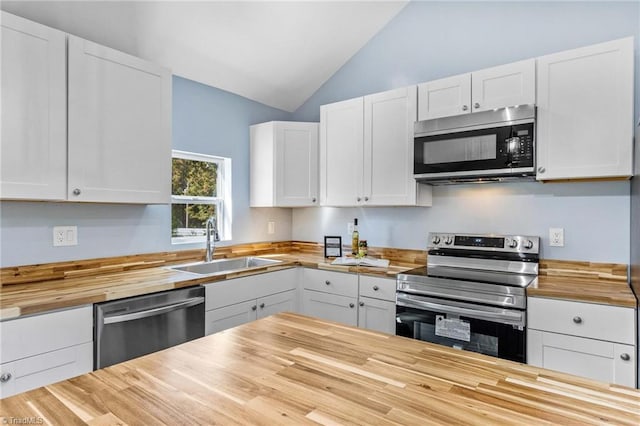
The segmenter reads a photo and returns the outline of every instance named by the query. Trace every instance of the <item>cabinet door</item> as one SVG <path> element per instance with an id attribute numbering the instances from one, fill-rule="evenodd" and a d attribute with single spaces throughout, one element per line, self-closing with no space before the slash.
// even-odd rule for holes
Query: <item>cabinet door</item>
<path id="1" fill-rule="evenodd" d="M 414 149 L 413 145 L 414 123 L 416 119 L 416 87 L 412 86 L 364 97 L 364 195 L 363 200 L 365 205 L 416 205 L 416 182 L 413 176 L 413 159 Z"/>
<path id="2" fill-rule="evenodd" d="M 395 302 L 374 299 L 366 297 L 360 297 L 358 311 L 358 326 L 364 328 L 395 335 L 395 322 L 396 306 Z"/>
<path id="3" fill-rule="evenodd" d="M 275 188 L 276 206 L 289 207 L 318 205 L 318 123 L 310 123 L 277 122 L 275 132 L 276 166 L 275 172 L 276 176 Z"/>
<path id="4" fill-rule="evenodd" d="M 528 364 L 615 384 L 635 387 L 636 379 L 635 363 L 636 355 L 635 346 L 617 344 L 600 340 L 590 339 L 529 329 L 527 333 L 527 359 Z"/>
<path id="5" fill-rule="evenodd" d="M 67 163 L 66 106 L 66 35 L 61 32 L 7 13 L 1 12 L 1 62 L 2 66 L 1 81 L 1 94 L 0 183 L 0 196 L 4 199 L 63 200 L 66 196 Z"/>
<path id="6" fill-rule="evenodd" d="M 356 306 L 356 298 L 342 296 L 338 295 L 319 292 L 311 290 L 303 290 L 302 301 L 302 313 L 308 315 L 324 319 L 338 322 L 353 326 L 357 326 L 358 316 Z"/>
<path id="7" fill-rule="evenodd" d="M 5 382 L 0 383 L 0 399 L 33 389 L 93 371 L 93 343 L 89 342 L 81 345 L 77 345 L 6 363 L 0 365 L 0 373 L 9 379 Z"/>
<path id="8" fill-rule="evenodd" d="M 538 58 L 537 105 L 537 130 L 538 180 L 620 177 L 632 176 L 633 86 L 633 37 L 623 39 L 550 55 Z"/>
<path id="9" fill-rule="evenodd" d="M 363 97 L 321 106 L 320 133 L 320 201 L 322 205 L 333 206 L 352 206 L 360 204 L 363 197 L 363 122 L 364 116 Z"/>
<path id="10" fill-rule="evenodd" d="M 424 120 L 457 115 L 466 114 L 471 112 L 471 73 L 455 76 L 423 83 L 418 86 L 418 120 Z"/>
<path id="11" fill-rule="evenodd" d="M 297 307 L 296 290 L 291 290 L 286 292 L 274 294 L 257 300 L 258 311 L 257 316 L 258 319 L 262 318 L 281 312 L 297 312 Z"/>
<path id="12" fill-rule="evenodd" d="M 171 76 L 168 70 L 129 55 L 69 35 L 68 53 L 69 131 L 68 199 L 74 201 L 141 203 L 168 203 L 170 199 L 171 155 Z"/>
<path id="13" fill-rule="evenodd" d="M 473 72 L 472 76 L 471 92 L 472 102 L 472 111 L 477 112 L 506 107 L 520 105 L 535 104 L 535 59 L 531 59 Z"/>
<path id="14" fill-rule="evenodd" d="M 251 300 L 205 312 L 205 335 L 211 334 L 253 321 L 257 319 L 257 307 L 256 300 Z"/>

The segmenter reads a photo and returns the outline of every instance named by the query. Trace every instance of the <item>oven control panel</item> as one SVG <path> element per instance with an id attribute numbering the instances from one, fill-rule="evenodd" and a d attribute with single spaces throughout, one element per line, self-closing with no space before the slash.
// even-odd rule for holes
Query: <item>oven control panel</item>
<path id="1" fill-rule="evenodd" d="M 431 232 L 428 237 L 428 249 L 446 248 L 464 250 L 475 250 L 526 253 L 539 253 L 539 237 L 533 236 L 512 235 L 478 234 L 453 234 L 449 233 Z"/>

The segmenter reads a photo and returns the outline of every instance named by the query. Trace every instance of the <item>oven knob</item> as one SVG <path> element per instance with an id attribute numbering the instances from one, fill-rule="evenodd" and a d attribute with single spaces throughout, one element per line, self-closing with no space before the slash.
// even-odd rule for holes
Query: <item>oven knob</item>
<path id="1" fill-rule="evenodd" d="M 440 237 L 436 235 L 432 239 L 432 243 L 435 245 L 439 244 L 441 240 L 440 241 Z"/>
<path id="2" fill-rule="evenodd" d="M 525 240 L 524 247 L 525 249 L 529 249 L 533 248 L 533 242 L 531 240 L 527 240 L 526 242 Z"/>
<path id="3" fill-rule="evenodd" d="M 447 245 L 449 245 L 453 242 L 453 238 L 450 236 L 446 236 L 448 237 L 445 237 L 444 243 Z"/>
<path id="4" fill-rule="evenodd" d="M 511 248 L 516 248 L 518 245 L 518 241 L 514 239 L 515 240 L 511 240 L 508 242 L 508 246 Z"/>

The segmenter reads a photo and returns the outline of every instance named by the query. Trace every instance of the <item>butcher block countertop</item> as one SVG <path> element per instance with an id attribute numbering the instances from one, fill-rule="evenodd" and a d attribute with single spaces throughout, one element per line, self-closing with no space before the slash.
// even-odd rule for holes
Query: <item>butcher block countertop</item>
<path id="1" fill-rule="evenodd" d="M 394 279 L 397 274 L 426 264 L 426 251 L 370 247 L 369 254 L 373 257 L 389 259 L 390 263 L 388 268 L 331 265 L 332 259 L 324 258 L 322 244 L 304 242 L 288 241 L 284 242 L 248 244 L 220 247 L 216 251 L 216 258 L 247 256 L 258 256 L 279 259 L 282 263 L 231 273 L 223 273 L 213 276 L 201 276 L 169 269 L 168 266 L 199 261 L 204 257 L 204 250 L 197 250 L 157 253 L 46 264 L 0 268 L 0 320 L 7 319 L 54 310 L 208 283 L 298 266 L 341 272 L 366 274 Z M 627 282 L 627 265 L 569 261 L 541 260 L 539 277 L 536 283 L 527 289 L 528 295 L 631 307 L 636 307 L 636 300 Z"/>
<path id="2" fill-rule="evenodd" d="M 638 425 L 640 421 L 640 390 L 593 381 L 469 352 L 350 327 L 289 313 L 282 313 L 152 354 L 2 400 L 0 414 L 5 422 L 27 419 L 54 425 L 90 424 L 95 425 L 120 424 L 136 425 L 215 424 L 243 425 L 306 424 L 416 425 L 437 424 L 519 425 L 602 424 Z"/>

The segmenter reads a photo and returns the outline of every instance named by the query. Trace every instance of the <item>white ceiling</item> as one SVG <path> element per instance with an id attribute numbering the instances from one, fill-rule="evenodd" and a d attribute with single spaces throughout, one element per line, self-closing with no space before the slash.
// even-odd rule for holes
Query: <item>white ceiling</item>
<path id="1" fill-rule="evenodd" d="M 296 110 L 406 5 L 408 0 L 374 1 L 171 1 L 3 1 L 0 6 L 3 10 L 163 65 L 171 69 L 174 74 L 235 93 L 268 105 L 288 111 Z"/>

